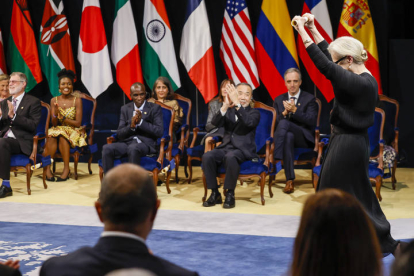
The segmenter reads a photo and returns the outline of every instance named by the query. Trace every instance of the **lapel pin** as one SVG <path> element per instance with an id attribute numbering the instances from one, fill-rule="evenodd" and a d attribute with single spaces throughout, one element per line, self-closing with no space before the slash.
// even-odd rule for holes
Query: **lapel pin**
<path id="1" fill-rule="evenodd" d="M 147 114 L 147 112 L 144 112 L 144 114 Z"/>
<path id="2" fill-rule="evenodd" d="M 298 106 L 300 106 L 300 103 L 298 103 Z"/>

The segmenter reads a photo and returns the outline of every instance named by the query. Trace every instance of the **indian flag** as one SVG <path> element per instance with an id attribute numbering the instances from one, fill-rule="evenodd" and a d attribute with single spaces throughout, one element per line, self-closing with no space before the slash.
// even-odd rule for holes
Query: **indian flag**
<path id="1" fill-rule="evenodd" d="M 130 88 L 133 83 L 138 82 L 143 83 L 143 79 L 140 58 L 139 54 L 137 34 L 130 1 L 128 0 L 116 0 L 115 9 L 115 17 L 113 25 L 112 45 L 111 52 L 111 58 L 116 68 L 116 77 L 118 84 L 127 96 L 130 98 Z"/>
<path id="2" fill-rule="evenodd" d="M 143 21 L 143 36 L 144 34 L 143 57 L 144 77 L 150 88 L 159 76 L 164 76 L 170 79 L 174 91 L 181 86 L 175 52 L 173 42 L 171 29 L 167 14 L 163 0 L 145 0 L 144 16 Z"/>

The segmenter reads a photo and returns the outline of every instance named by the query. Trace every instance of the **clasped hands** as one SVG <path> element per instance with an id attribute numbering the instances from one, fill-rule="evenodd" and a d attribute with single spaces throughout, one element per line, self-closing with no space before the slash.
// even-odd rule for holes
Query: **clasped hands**
<path id="1" fill-rule="evenodd" d="M 300 28 L 304 28 L 304 26 L 307 26 L 309 30 L 313 30 L 311 29 L 315 28 L 314 21 L 314 15 L 313 15 L 309 13 L 306 13 L 301 16 L 295 16 L 292 20 L 292 21 L 296 21 L 296 23 L 293 27 L 297 30 L 295 31 L 299 31 Z"/>
<path id="2" fill-rule="evenodd" d="M 11 120 L 13 118 L 15 114 L 14 112 L 14 108 L 12 102 L 7 100 L 8 110 L 9 108 L 8 116 Z M 2 117 L 2 111 L 0 107 L 0 117 Z"/>
<path id="3" fill-rule="evenodd" d="M 295 113 L 297 109 L 297 108 L 293 99 L 289 101 L 283 101 L 283 105 L 285 109 L 282 113 L 283 116 L 287 116 L 290 113 Z"/>
<path id="4" fill-rule="evenodd" d="M 224 88 L 226 95 L 223 100 L 222 112 L 226 112 L 228 109 L 240 104 L 239 99 L 238 92 L 234 85 L 232 84 L 227 84 Z"/>
<path id="5" fill-rule="evenodd" d="M 137 124 L 139 124 L 142 118 L 142 113 L 139 109 L 135 110 L 135 114 L 132 118 L 131 121 L 131 125 L 130 127 L 134 129 L 135 129 Z"/>

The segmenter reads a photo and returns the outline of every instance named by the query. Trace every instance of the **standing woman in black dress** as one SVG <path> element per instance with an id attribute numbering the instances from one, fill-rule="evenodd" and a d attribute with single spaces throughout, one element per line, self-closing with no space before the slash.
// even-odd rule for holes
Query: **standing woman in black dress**
<path id="1" fill-rule="evenodd" d="M 300 35 L 310 57 L 320 72 L 331 81 L 335 95 L 334 104 L 330 118 L 330 122 L 333 127 L 332 134 L 326 156 L 322 166 L 318 186 L 318 190 L 329 188 L 337 188 L 347 192 L 356 197 L 363 205 L 374 225 L 384 256 L 391 253 L 398 254 L 400 250 L 400 243 L 392 238 L 390 231 L 390 225 L 382 211 L 371 185 L 368 172 L 369 158 L 369 140 L 367 130 L 374 122 L 375 105 L 378 99 L 378 86 L 375 79 L 364 64 L 368 57 L 361 42 L 351 37 L 339 37 L 329 45 L 320 34 L 314 24 L 314 16 L 310 14 L 305 14 L 301 17 L 297 15 L 293 20 L 297 22 L 295 28 Z M 313 42 L 306 31 L 305 26 L 309 29 L 315 42 Z"/>

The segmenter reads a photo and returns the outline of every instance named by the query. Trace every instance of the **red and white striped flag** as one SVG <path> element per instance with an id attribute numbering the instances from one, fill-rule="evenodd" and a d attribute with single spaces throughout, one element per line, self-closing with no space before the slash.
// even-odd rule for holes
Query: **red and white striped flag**
<path id="1" fill-rule="evenodd" d="M 228 77 L 232 79 L 237 83 L 244 82 L 251 84 L 254 89 L 260 85 L 256 63 L 254 43 L 253 42 L 252 30 L 247 5 L 245 0 L 235 0 L 233 1 L 227 1 L 223 23 L 220 47 L 220 56 L 223 62 Z"/>
<path id="2" fill-rule="evenodd" d="M 305 0 L 303 8 L 302 14 L 307 13 L 312 13 L 315 17 L 315 25 L 325 40 L 329 43 L 331 43 L 333 37 L 331 24 L 326 2 L 326 0 Z M 319 71 L 314 64 L 306 50 L 303 43 L 298 43 L 298 50 L 299 56 L 303 63 L 310 77 L 318 89 L 319 89 L 326 99 L 328 103 L 335 97 L 331 83 L 327 78 L 323 75 Z M 308 35 L 312 36 L 308 29 Z"/>
<path id="3" fill-rule="evenodd" d="M 4 51 L 3 43 L 1 29 L 0 30 L 0 74 L 5 74 L 7 72 L 6 68 L 6 64 L 5 60 Z"/>

